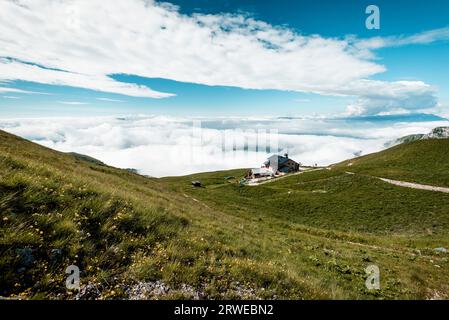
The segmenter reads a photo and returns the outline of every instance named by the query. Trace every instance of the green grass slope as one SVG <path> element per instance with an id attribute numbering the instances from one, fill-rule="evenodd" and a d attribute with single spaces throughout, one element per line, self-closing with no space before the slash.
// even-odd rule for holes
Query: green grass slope
<path id="1" fill-rule="evenodd" d="M 350 175 L 336 169 L 317 171 L 296 175 L 256 187 L 243 186 L 224 180 L 223 176 L 230 172 L 222 172 L 220 180 L 218 173 L 199 174 L 182 179 L 176 178 L 165 178 L 170 181 L 178 181 L 178 185 L 194 197 L 234 215 L 241 213 L 245 216 L 256 217 L 262 219 L 274 219 L 288 223 L 295 223 L 324 229 L 357 232 L 379 235 L 401 234 L 420 235 L 429 233 L 444 235 L 449 229 L 449 194 L 418 190 L 394 186 L 364 175 Z M 193 179 L 202 181 L 204 188 L 191 188 L 187 183 Z M 215 178 L 211 179 L 212 174 Z"/>
<path id="2" fill-rule="evenodd" d="M 240 171 L 208 173 L 163 179 L 171 185 L 208 206 L 253 223 L 251 239 L 254 244 L 264 243 L 262 253 L 272 261 L 283 261 L 287 270 L 296 277 L 314 282 L 312 287 L 332 298 L 367 298 L 371 297 L 394 298 L 427 298 L 441 296 L 447 297 L 449 287 L 444 284 L 449 278 L 441 269 L 448 266 L 448 255 L 434 252 L 433 248 L 449 246 L 449 195 L 419 190 L 396 187 L 368 177 L 347 174 L 343 171 L 334 169 L 317 171 L 301 174 L 256 187 L 242 186 L 225 178 L 226 176 L 243 174 L 244 170 Z M 364 266 L 373 263 L 384 269 L 383 288 L 380 292 L 367 292 L 362 284 Z M 191 180 L 200 180 L 204 188 L 193 188 L 188 185 Z M 248 235 L 250 231 L 242 227 Z"/>
<path id="3" fill-rule="evenodd" d="M 168 197 L 176 197 L 162 192 L 158 183 L 121 170 L 81 160 L 78 156 L 53 151 L 0 131 L 0 252 L 0 295 L 51 296 L 65 292 L 62 286 L 65 267 L 71 264 L 79 265 L 85 280 L 100 284 L 104 278 L 110 280 L 130 268 L 138 256 L 171 239 L 188 224 L 186 219 L 171 212 L 180 209 L 167 205 Z M 127 281 L 128 274 L 120 281 Z"/>
<path id="4" fill-rule="evenodd" d="M 72 263 L 81 267 L 81 285 L 92 284 L 101 291 L 92 298 L 129 298 L 138 284 L 160 281 L 170 290 L 147 293 L 146 298 L 269 298 L 310 299 L 325 298 L 384 299 L 405 298 L 410 299 L 449 298 L 449 275 L 443 271 L 449 267 L 448 255 L 434 251 L 436 247 L 449 247 L 448 226 L 448 195 L 392 186 L 362 175 L 349 176 L 337 168 L 306 173 L 256 187 L 240 186 L 238 182 L 246 170 L 235 170 L 161 179 L 151 179 L 68 154 L 53 151 L 0 131 L 0 296 L 27 298 L 72 298 L 65 288 L 65 268 Z M 381 271 L 381 290 L 372 291 L 365 288 L 365 268 L 372 263 L 378 265 Z M 194 189 L 190 184 L 191 180 L 200 180 L 204 187 Z"/>
<path id="5" fill-rule="evenodd" d="M 345 169 L 352 172 L 356 172 L 370 175 L 406 181 L 445 187 L 449 187 L 449 139 L 430 139 L 405 143 L 377 153 L 371 154 L 337 164 L 335 168 Z"/>

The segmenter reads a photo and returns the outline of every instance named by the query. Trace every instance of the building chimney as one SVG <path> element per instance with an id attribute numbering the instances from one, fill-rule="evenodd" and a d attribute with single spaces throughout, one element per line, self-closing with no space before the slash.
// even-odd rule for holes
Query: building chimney
<path id="1" fill-rule="evenodd" d="M 286 158 L 288 158 L 288 153 L 285 153 L 284 156 Z"/>

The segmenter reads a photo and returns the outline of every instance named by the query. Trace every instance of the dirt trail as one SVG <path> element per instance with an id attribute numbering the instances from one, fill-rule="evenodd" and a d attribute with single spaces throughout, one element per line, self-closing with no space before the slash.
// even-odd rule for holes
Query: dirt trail
<path id="1" fill-rule="evenodd" d="M 400 181 L 383 178 L 377 178 L 383 181 L 394 185 L 411 188 L 416 189 L 433 191 L 438 192 L 449 193 L 449 188 L 439 187 L 414 183 Z"/>
<path id="2" fill-rule="evenodd" d="M 375 177 L 371 176 L 371 177 L 376 178 L 387 183 L 392 184 L 398 186 L 416 189 L 423 190 L 438 192 L 449 193 L 449 188 L 432 186 L 430 185 L 426 185 L 415 183 L 401 181 L 395 180 L 379 177 Z M 350 175 L 354 175 L 356 173 L 350 172 L 345 172 L 345 173 Z"/>
<path id="3" fill-rule="evenodd" d="M 372 177 L 393 185 L 410 188 L 421 190 L 424 190 L 438 192 L 449 193 L 449 188 L 444 187 L 440 187 L 415 183 L 408 182 L 395 180 L 379 177 L 370 176 Z M 286 175 L 279 177 L 258 182 L 248 183 L 247 186 L 256 186 L 265 184 L 277 181 L 281 179 L 289 177 L 295 175 L 302 174 L 306 172 L 321 170 L 326 168 L 318 168 L 316 169 L 308 170 Z M 345 173 L 349 175 L 354 175 L 354 172 L 346 171 Z"/>

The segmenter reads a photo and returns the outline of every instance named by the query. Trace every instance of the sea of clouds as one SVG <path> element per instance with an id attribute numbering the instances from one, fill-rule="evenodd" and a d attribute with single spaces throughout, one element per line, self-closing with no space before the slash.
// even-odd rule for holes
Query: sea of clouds
<path id="1" fill-rule="evenodd" d="M 328 165 L 356 156 L 383 150 L 385 143 L 407 134 L 426 133 L 436 126 L 449 125 L 449 121 L 409 122 L 371 121 L 348 119 L 302 118 L 183 118 L 159 116 L 134 115 L 122 117 L 63 118 L 0 119 L 0 129 L 7 131 L 53 149 L 65 152 L 75 152 L 91 156 L 115 167 L 137 169 L 140 173 L 156 177 L 182 175 L 200 172 L 239 168 L 259 167 L 271 153 L 288 153 L 291 158 L 305 165 Z"/>

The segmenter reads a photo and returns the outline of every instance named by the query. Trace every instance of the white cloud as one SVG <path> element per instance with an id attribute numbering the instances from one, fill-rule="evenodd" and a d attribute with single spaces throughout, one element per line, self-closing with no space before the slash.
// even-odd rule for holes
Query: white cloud
<path id="1" fill-rule="evenodd" d="M 393 83 L 367 80 L 370 76 L 386 71 L 385 66 L 371 60 L 374 56 L 370 50 L 389 45 L 416 43 L 424 43 L 447 38 L 447 29 L 435 30 L 412 36 L 399 38 L 345 39 L 324 38 L 317 35 L 304 36 L 284 27 L 278 27 L 239 14 L 181 14 L 176 6 L 158 3 L 150 0 L 119 0 L 107 3 L 101 0 L 80 1 L 20 0 L 6 0 L 0 2 L 0 10 L 4 16 L 12 17 L 0 21 L 0 56 L 14 59 L 0 59 L 0 80 L 22 80 L 59 85 L 65 85 L 133 96 L 157 98 L 169 97 L 173 94 L 155 91 L 145 86 L 119 82 L 111 78 L 110 74 L 130 74 L 144 77 L 161 78 L 207 85 L 218 85 L 257 89 L 274 89 L 360 97 L 351 109 L 369 113 L 378 109 L 384 109 L 404 103 L 401 107 L 405 109 L 415 109 L 411 102 L 414 97 L 410 83 L 400 82 Z M 418 82 L 413 84 L 420 89 L 419 101 L 429 105 L 435 93 L 425 84 Z M 390 95 L 379 100 L 377 92 L 378 87 L 384 92 L 401 91 L 401 98 Z M 385 103 L 386 108 L 378 106 L 381 102 Z"/>
<path id="2" fill-rule="evenodd" d="M 144 86 L 119 82 L 116 81 L 106 75 L 98 74 L 91 74 L 61 71 L 43 68 L 38 66 L 24 63 L 14 60 L 0 58 L 0 79 L 9 80 L 21 80 L 54 85 L 62 85 L 85 88 L 99 91 L 123 94 L 130 96 L 156 98 L 161 98 L 173 96 L 173 94 L 158 92 L 150 89 Z"/>
<path id="3" fill-rule="evenodd" d="M 364 49 L 369 50 L 378 49 L 388 47 L 396 47 L 408 45 L 427 44 L 435 42 L 445 41 L 449 41 L 449 26 L 444 28 L 434 29 L 411 35 L 390 36 L 386 37 L 375 37 L 367 39 L 359 39 L 355 40 L 355 46 L 360 49 Z"/>
<path id="4" fill-rule="evenodd" d="M 61 104 L 74 105 L 84 105 L 89 104 L 85 102 L 75 101 L 59 101 L 57 102 Z"/>
<path id="5" fill-rule="evenodd" d="M 2 96 L 3 98 L 10 99 L 20 99 L 20 97 L 15 96 L 11 96 L 6 95 Z"/>
<path id="6" fill-rule="evenodd" d="M 428 85 L 420 81 L 400 81 L 388 83 L 380 81 L 365 81 L 360 83 L 360 88 L 348 88 L 342 87 L 340 92 L 344 94 L 347 91 L 352 92 L 356 89 L 359 94 L 359 99 L 347 107 L 347 112 L 349 115 L 372 114 L 377 114 L 386 112 L 403 111 L 413 111 L 429 109 L 436 107 L 438 102 L 435 96 L 435 89 Z"/>
<path id="7" fill-rule="evenodd" d="M 29 94 L 42 94 L 46 95 L 49 93 L 39 92 L 31 91 L 18 89 L 14 88 L 4 87 L 0 87 L 0 93 L 12 93 Z"/>
<path id="8" fill-rule="evenodd" d="M 102 0 L 78 1 L 19 0 L 0 2 L 0 9 L 5 16 L 15 17 L 10 22 L 3 20 L 0 25 L 0 56 L 13 57 L 14 61 L 3 61 L 0 65 L 1 79 L 22 79 L 54 84 L 63 84 L 132 95 L 151 96 L 150 92 L 117 82 L 106 76 L 110 74 L 123 73 L 211 85 L 239 86 L 243 88 L 311 91 L 327 87 L 335 88 L 343 83 L 356 80 L 386 70 L 383 66 L 357 58 L 348 51 L 348 44 L 345 40 L 328 39 L 317 36 L 301 36 L 285 28 L 276 27 L 241 15 L 181 15 L 174 6 L 158 5 L 152 1 L 132 0 L 119 0 L 106 4 Z M 25 64 L 19 61 L 28 61 L 48 68 L 44 69 L 35 65 Z"/>
<path id="9" fill-rule="evenodd" d="M 118 99 L 104 98 L 101 97 L 96 99 L 100 101 L 113 102 L 123 102 L 123 101 Z"/>
<path id="10" fill-rule="evenodd" d="M 364 154 L 381 150 L 385 142 L 413 133 L 426 133 L 436 126 L 449 125 L 449 121 L 408 123 L 386 123 L 368 124 L 364 121 L 354 121 L 315 119 L 278 119 L 272 118 L 250 119 L 202 119 L 202 128 L 200 136 L 192 127 L 192 119 L 172 118 L 157 116 L 129 116 L 121 118 L 108 117 L 90 118 L 49 118 L 0 120 L 0 128 L 51 148 L 67 152 L 71 151 L 89 155 L 111 165 L 124 168 L 137 168 L 141 173 L 156 176 L 179 175 L 197 172 L 260 166 L 268 154 L 262 151 L 256 152 L 254 148 L 245 149 L 242 138 L 253 142 L 259 129 L 259 137 L 270 130 L 278 130 L 279 134 L 277 138 L 281 153 L 288 152 L 293 159 L 309 165 L 317 164 L 325 165 L 351 158 L 360 151 Z M 275 132 L 271 131 L 271 138 L 276 137 Z M 223 151 L 223 145 L 229 147 Z M 235 142 L 236 150 L 232 148 Z"/>

